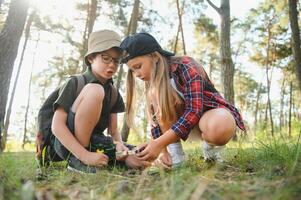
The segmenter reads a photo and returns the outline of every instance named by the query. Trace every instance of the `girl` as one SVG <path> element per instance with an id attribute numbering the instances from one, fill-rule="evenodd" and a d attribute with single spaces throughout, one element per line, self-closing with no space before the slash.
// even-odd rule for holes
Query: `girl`
<path id="1" fill-rule="evenodd" d="M 56 154 L 62 159 L 68 161 L 68 169 L 79 172 L 91 173 L 95 173 L 98 167 L 102 167 L 114 162 L 115 158 L 115 147 L 117 151 L 127 151 L 128 149 L 122 142 L 120 134 L 117 129 L 117 113 L 124 111 L 124 104 L 119 91 L 116 102 L 111 109 L 109 106 L 113 90 L 112 81 L 112 77 L 116 72 L 120 63 L 121 53 L 119 46 L 121 41 L 120 37 L 116 32 L 109 30 L 101 30 L 90 34 L 88 45 L 88 51 L 85 56 L 85 62 L 88 67 L 87 71 L 83 74 L 85 81 L 85 85 L 77 97 L 76 94 L 76 82 L 74 77 L 68 80 L 59 91 L 59 96 L 53 105 L 55 111 L 52 122 L 52 131 L 55 137 L 52 143 Z M 130 167 L 145 167 L 149 162 L 140 161 L 134 156 L 126 156 L 118 160 L 124 160 L 126 165 Z M 104 136 L 103 131 L 108 127 L 111 137 Z M 97 152 L 97 150 L 104 150 Z"/>
<path id="2" fill-rule="evenodd" d="M 137 155 L 144 161 L 154 161 L 160 155 L 160 159 L 166 166 L 174 166 L 184 161 L 185 157 L 180 141 L 180 139 L 185 141 L 192 131 L 200 136 L 204 140 L 203 150 L 205 161 L 213 160 L 222 161 L 219 154 L 221 147 L 227 143 L 234 135 L 236 126 L 245 131 L 245 128 L 241 116 L 236 108 L 225 100 L 214 87 L 203 68 L 193 59 L 187 56 L 179 57 L 175 57 L 173 53 L 163 50 L 157 41 L 150 34 L 144 33 L 139 33 L 128 37 L 123 40 L 120 47 L 125 51 L 123 62 L 127 64 L 129 68 L 127 79 L 127 93 L 126 112 L 127 120 L 130 126 L 133 124 L 133 110 L 134 76 L 146 82 L 146 90 L 147 108 L 151 121 L 152 128 L 151 131 L 153 139 L 147 144 L 143 145 L 144 150 Z M 169 152 L 165 149 L 168 145 Z"/>

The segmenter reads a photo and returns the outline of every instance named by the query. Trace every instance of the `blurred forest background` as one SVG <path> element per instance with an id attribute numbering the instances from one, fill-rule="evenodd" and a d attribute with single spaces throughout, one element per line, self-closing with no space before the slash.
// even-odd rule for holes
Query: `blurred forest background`
<path id="1" fill-rule="evenodd" d="M 146 200 L 161 199 L 300 199 L 301 187 L 301 57 L 300 43 L 301 2 L 296 0 L 141 0 L 0 0 L 0 153 L 0 199 L 48 200 L 57 199 L 141 199 Z M 34 158 L 37 113 L 44 101 L 53 90 L 63 84 L 70 75 L 85 71 L 83 57 L 87 49 L 88 34 L 101 29 L 113 29 L 123 37 L 133 33 L 144 31 L 153 34 L 164 49 L 172 51 L 179 55 L 189 55 L 199 61 L 204 67 L 217 88 L 229 102 L 233 103 L 242 113 L 247 129 L 247 136 L 237 130 L 236 138 L 228 143 L 223 155 L 227 162 L 214 164 L 203 162 L 200 143 L 183 142 L 188 161 L 180 167 L 167 172 L 161 169 L 155 173 L 146 170 L 102 169 L 93 176 L 72 173 L 66 170 L 66 162 L 54 163 L 41 171 Z M 146 141 L 149 136 L 149 127 L 146 117 L 142 83 L 138 82 L 138 101 L 136 121 L 138 133 L 128 129 L 121 114 L 118 120 L 123 140 L 135 144 Z M 127 66 L 121 66 L 114 77 L 114 82 L 125 98 L 125 82 Z"/>
<path id="2" fill-rule="evenodd" d="M 86 67 L 83 62 L 83 57 L 87 49 L 87 42 L 89 34 L 93 31 L 104 29 L 113 29 L 124 37 L 132 33 L 144 31 L 153 34 L 162 45 L 164 49 L 170 50 L 179 55 L 188 55 L 197 59 L 204 67 L 218 89 L 227 100 L 235 104 L 242 112 L 250 137 L 277 137 L 288 138 L 298 134 L 301 128 L 301 97 L 300 93 L 301 63 L 300 40 L 300 1 L 292 0 L 255 0 L 239 1 L 240 6 L 245 1 L 245 6 L 252 5 L 252 8 L 241 7 L 242 15 L 236 16 L 231 13 L 239 13 L 238 0 L 205 1 L 201 0 L 170 0 L 166 1 L 150 0 L 42 0 L 0 0 L 0 79 L 1 95 L 0 100 L 1 146 L 0 150 L 16 151 L 24 148 L 32 149 L 36 131 L 36 119 L 38 110 L 43 102 L 54 89 L 64 83 L 65 79 L 71 75 L 83 72 Z M 137 114 L 138 135 L 129 131 L 121 115 L 119 125 L 125 141 L 129 136 L 141 141 L 145 140 L 149 132 L 143 100 L 143 95 L 136 95 L 140 98 Z M 115 83 L 125 97 L 125 81 L 127 66 L 120 66 L 118 73 L 114 77 Z M 143 93 L 142 83 L 139 89 L 139 94 Z M 242 136 L 238 131 L 237 136 Z"/>

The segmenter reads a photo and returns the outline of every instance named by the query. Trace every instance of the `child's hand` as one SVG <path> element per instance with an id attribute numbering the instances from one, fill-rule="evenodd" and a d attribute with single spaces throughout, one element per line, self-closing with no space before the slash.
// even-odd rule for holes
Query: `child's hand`
<path id="1" fill-rule="evenodd" d="M 147 167 L 151 166 L 151 163 L 147 161 L 140 160 L 136 155 L 128 155 L 125 160 L 126 166 L 128 166 L 130 168 L 139 169 L 143 169 Z"/>
<path id="2" fill-rule="evenodd" d="M 119 142 L 114 143 L 116 144 L 116 152 L 121 152 L 123 153 L 118 156 L 116 156 L 116 159 L 120 161 L 125 160 L 126 156 L 127 157 L 129 149 L 123 144 L 123 143 Z"/>
<path id="3" fill-rule="evenodd" d="M 129 149 L 121 142 L 117 142 L 115 143 L 116 145 L 116 150 L 119 151 L 126 151 L 126 153 Z"/>
<path id="4" fill-rule="evenodd" d="M 98 167 L 106 166 L 108 163 L 108 156 L 103 153 L 88 152 L 88 153 L 84 158 L 82 161 L 84 164 Z"/>
<path id="5" fill-rule="evenodd" d="M 165 166 L 171 167 L 172 165 L 172 161 L 171 157 L 169 153 L 165 148 L 161 153 L 158 158 Z"/>
<path id="6" fill-rule="evenodd" d="M 160 158 L 156 159 L 152 164 L 152 166 L 159 167 L 165 169 L 171 169 L 171 167 L 165 164 L 164 164 L 162 160 L 160 160 Z"/>
<path id="7" fill-rule="evenodd" d="M 163 148 L 156 140 L 152 140 L 147 144 L 142 145 L 144 146 L 140 146 L 140 148 L 145 147 L 145 149 L 141 152 L 136 155 L 142 160 L 147 161 L 154 161 L 158 157 L 161 152 Z"/>

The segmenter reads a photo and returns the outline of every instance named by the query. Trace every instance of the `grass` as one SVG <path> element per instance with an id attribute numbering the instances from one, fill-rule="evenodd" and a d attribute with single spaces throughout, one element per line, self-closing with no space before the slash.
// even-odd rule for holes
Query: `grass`
<path id="1" fill-rule="evenodd" d="M 32 152 L 7 152 L 0 155 L 0 199 L 30 199 L 30 194 L 35 194 L 38 198 L 55 199 L 140 199 L 251 199 L 300 199 L 301 193 L 301 149 L 300 138 L 296 137 L 291 140 L 271 139 L 266 142 L 259 141 L 245 142 L 230 142 L 227 149 L 223 154 L 228 162 L 224 164 L 205 164 L 201 158 L 201 150 L 198 143 L 185 143 L 184 147 L 188 155 L 188 161 L 182 166 L 172 171 L 160 171 L 154 174 L 149 174 L 146 170 L 142 171 L 119 169 L 105 169 L 94 175 L 82 175 L 65 171 L 65 163 L 57 163 L 48 168 L 48 174 L 43 178 L 36 176 L 36 165 Z"/>

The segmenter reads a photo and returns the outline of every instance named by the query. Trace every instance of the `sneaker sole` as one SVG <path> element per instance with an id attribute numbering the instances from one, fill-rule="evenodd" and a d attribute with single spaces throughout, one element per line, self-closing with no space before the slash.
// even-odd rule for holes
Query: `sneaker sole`
<path id="1" fill-rule="evenodd" d="M 86 173 L 76 169 L 68 165 L 67 170 L 69 171 L 76 172 L 82 174 L 86 174 Z"/>

